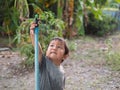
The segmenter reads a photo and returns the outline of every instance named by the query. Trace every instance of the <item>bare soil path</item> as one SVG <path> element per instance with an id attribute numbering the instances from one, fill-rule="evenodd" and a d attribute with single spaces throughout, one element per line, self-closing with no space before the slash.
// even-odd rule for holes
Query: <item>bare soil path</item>
<path id="1" fill-rule="evenodd" d="M 72 41 L 76 45 L 76 49 L 70 53 L 70 57 L 65 61 L 64 61 L 63 65 L 65 69 L 66 81 L 66 86 L 65 90 L 120 90 L 120 71 L 112 71 L 111 68 L 106 65 L 106 61 L 104 55 L 104 51 L 105 53 L 108 49 L 105 42 L 105 38 L 97 38 L 85 37 L 81 37 L 83 38 L 76 39 Z M 0 90 L 34 90 L 34 71 L 30 72 L 28 71 L 23 67 L 21 68 L 20 64 L 23 60 L 24 58 L 21 57 L 18 52 L 8 51 L 0 51 Z M 114 48 L 119 48 L 120 46 L 120 34 L 117 34 L 117 35 L 106 38 L 114 41 L 112 44 Z"/>

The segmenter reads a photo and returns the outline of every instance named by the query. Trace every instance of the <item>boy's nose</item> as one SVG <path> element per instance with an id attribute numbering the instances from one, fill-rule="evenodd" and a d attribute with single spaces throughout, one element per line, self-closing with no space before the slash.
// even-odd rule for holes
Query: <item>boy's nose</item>
<path id="1" fill-rule="evenodd" d="M 57 46 L 53 46 L 53 49 L 57 49 Z"/>

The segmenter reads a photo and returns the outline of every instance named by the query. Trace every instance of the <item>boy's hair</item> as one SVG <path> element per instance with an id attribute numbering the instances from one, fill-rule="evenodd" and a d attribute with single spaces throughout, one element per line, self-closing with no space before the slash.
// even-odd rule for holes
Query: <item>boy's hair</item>
<path id="1" fill-rule="evenodd" d="M 65 40 L 63 38 L 59 37 L 55 37 L 50 41 L 57 40 L 58 40 L 64 43 L 65 51 L 64 55 L 65 55 L 69 54 L 69 50 Z"/>

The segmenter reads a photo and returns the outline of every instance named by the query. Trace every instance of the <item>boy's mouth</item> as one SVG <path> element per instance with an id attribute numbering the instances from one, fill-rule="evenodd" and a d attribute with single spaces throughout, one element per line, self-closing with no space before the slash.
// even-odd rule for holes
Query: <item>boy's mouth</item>
<path id="1" fill-rule="evenodd" d="M 50 52 L 50 54 L 58 54 L 55 52 Z"/>

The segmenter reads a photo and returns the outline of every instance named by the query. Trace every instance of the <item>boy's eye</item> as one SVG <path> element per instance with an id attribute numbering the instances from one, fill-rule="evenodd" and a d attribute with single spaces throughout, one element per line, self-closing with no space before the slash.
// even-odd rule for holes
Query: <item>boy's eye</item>
<path id="1" fill-rule="evenodd" d="M 62 46 L 56 46 L 52 44 L 49 46 L 52 47 L 61 48 L 62 50 Z"/>
<path id="2" fill-rule="evenodd" d="M 57 48 L 63 48 L 61 46 L 57 46 Z"/>
<path id="3" fill-rule="evenodd" d="M 51 47 L 55 46 L 51 44 L 50 47 Z"/>

